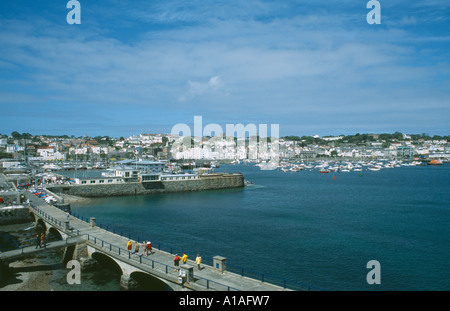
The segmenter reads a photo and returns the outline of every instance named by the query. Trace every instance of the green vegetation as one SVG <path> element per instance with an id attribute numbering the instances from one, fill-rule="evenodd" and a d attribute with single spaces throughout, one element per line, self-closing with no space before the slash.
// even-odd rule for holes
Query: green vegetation
<path id="1" fill-rule="evenodd" d="M 339 135 L 343 139 L 328 141 L 322 138 L 317 138 L 310 136 L 287 136 L 281 137 L 285 140 L 298 142 L 300 146 L 315 145 L 328 145 L 333 144 L 334 146 L 351 145 L 361 146 L 368 144 L 366 143 L 378 142 L 382 143 L 382 148 L 388 148 L 392 142 L 414 141 L 416 142 L 420 140 L 428 141 L 439 140 L 445 140 L 450 141 L 450 135 L 444 136 L 435 135 L 431 136 L 427 134 L 407 134 L 405 135 L 397 131 L 393 133 L 371 134 L 366 133 L 364 134 L 357 133 L 353 135 Z"/>
<path id="2" fill-rule="evenodd" d="M 14 155 L 11 153 L 1 152 L 0 150 L 0 159 L 10 159 L 14 158 Z"/>

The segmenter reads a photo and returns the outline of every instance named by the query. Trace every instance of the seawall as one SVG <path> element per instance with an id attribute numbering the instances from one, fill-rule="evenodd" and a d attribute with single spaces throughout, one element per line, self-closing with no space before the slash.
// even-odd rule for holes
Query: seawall
<path id="1" fill-rule="evenodd" d="M 82 197 L 100 197 L 117 196 L 140 195 L 189 191 L 200 191 L 239 188 L 244 187 L 244 178 L 242 174 L 210 174 L 199 176 L 199 179 L 187 180 L 158 181 L 144 182 L 128 182 L 112 184 L 74 185 L 59 185 L 48 187 L 49 190 L 55 193 L 60 193 Z"/>
<path id="2" fill-rule="evenodd" d="M 28 207 L 22 206 L 8 206 L 10 207 L 6 207 L 0 208 L 0 225 L 3 225 L 16 224 L 28 222 L 33 220 L 33 219 L 30 215 L 30 213 Z"/>

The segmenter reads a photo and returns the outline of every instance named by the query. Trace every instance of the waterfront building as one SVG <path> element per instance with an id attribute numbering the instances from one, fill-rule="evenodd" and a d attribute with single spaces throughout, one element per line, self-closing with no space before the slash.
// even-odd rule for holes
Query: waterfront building
<path id="1" fill-rule="evenodd" d="M 79 178 L 73 179 L 74 183 L 78 185 L 90 185 L 113 184 L 120 184 L 132 182 L 140 182 L 144 183 L 147 182 L 170 181 L 179 181 L 194 180 L 199 178 L 199 174 L 174 174 L 152 173 L 148 173 L 136 171 L 128 168 L 116 168 L 113 174 L 109 175 L 104 175 L 101 177 Z"/>
<path id="2" fill-rule="evenodd" d="M 138 178 L 139 170 L 130 166 L 116 166 L 111 168 L 107 169 L 107 172 L 103 172 L 102 175 L 104 177 L 116 177 L 121 178 L 125 180 L 134 179 Z"/>
<path id="3" fill-rule="evenodd" d="M 118 177 L 112 178 L 114 177 L 97 177 L 93 178 L 74 178 L 73 180 L 75 184 L 82 185 L 102 184 L 104 184 L 123 183 L 124 182 L 123 178 Z"/>
<path id="4" fill-rule="evenodd" d="M 198 174 L 163 174 L 165 175 L 160 175 L 160 180 L 163 181 L 168 181 L 185 180 L 193 180 L 198 179 Z"/>
<path id="5" fill-rule="evenodd" d="M 13 168 L 19 168 L 21 165 L 22 164 L 18 161 L 11 159 L 5 159 L 1 161 L 0 162 L 0 168 L 6 169 Z"/>
<path id="6" fill-rule="evenodd" d="M 120 161 L 118 162 L 119 166 L 126 166 L 131 167 L 137 170 L 147 172 L 163 172 L 165 168 L 165 162 L 160 161 L 156 161 L 144 160 L 141 159 L 137 161 L 135 160 L 126 160 Z"/>

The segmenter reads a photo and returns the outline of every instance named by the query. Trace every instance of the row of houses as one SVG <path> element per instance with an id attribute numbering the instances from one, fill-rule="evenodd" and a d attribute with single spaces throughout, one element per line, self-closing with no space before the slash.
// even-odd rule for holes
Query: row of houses
<path id="1" fill-rule="evenodd" d="M 220 137 L 205 138 L 189 137 L 184 140 L 177 135 L 165 134 L 141 134 L 131 136 L 127 138 L 113 139 L 105 137 L 96 140 L 89 137 L 77 138 L 62 138 L 36 137 L 32 139 L 20 140 L 2 137 L 0 139 L 0 147 L 7 153 L 25 154 L 32 160 L 50 161 L 55 160 L 65 160 L 68 155 L 72 157 L 89 155 L 106 156 L 110 157 L 120 152 L 126 154 L 147 154 L 162 159 L 191 160 L 234 160 L 238 159 L 263 160 L 278 158 L 292 158 L 337 157 L 365 158 L 376 157 L 385 157 L 389 158 L 418 156 L 429 157 L 446 157 L 450 152 L 450 146 L 447 140 L 429 140 L 421 139 L 413 141 L 408 135 L 403 134 L 403 141 L 391 141 L 386 146 L 384 141 L 377 140 L 375 135 L 370 135 L 376 140 L 367 142 L 363 147 L 344 143 L 345 136 L 327 137 L 312 136 L 316 139 L 320 139 L 321 144 L 306 144 L 301 141 L 282 138 L 267 141 L 263 139 L 259 140 L 255 137 L 228 138 Z"/>
<path id="2" fill-rule="evenodd" d="M 386 147 L 383 143 L 378 141 L 370 142 L 362 146 L 357 146 L 349 144 L 340 144 L 340 146 L 335 146 L 335 142 L 341 139 L 341 137 L 332 137 L 323 139 L 327 144 L 312 144 L 306 145 L 298 141 L 282 139 L 269 142 L 256 140 L 252 144 L 250 140 L 241 142 L 222 139 L 217 139 L 213 141 L 194 141 L 193 145 L 189 143 L 183 144 L 173 145 L 171 149 L 172 158 L 176 159 L 213 160 L 234 160 L 232 159 L 265 160 L 280 158 L 288 159 L 293 158 L 339 157 L 352 158 L 404 158 L 420 156 L 425 157 L 436 157 L 447 158 L 450 154 L 450 145 L 446 140 L 440 141 L 423 141 L 419 144 L 415 144 L 411 141 L 393 142 Z"/>

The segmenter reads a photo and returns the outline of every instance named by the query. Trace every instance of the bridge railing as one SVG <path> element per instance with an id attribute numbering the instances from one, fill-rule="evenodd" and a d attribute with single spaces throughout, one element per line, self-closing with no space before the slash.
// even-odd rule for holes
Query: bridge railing
<path id="1" fill-rule="evenodd" d="M 71 238 L 86 236 L 86 239 L 92 243 L 100 246 L 103 250 L 111 252 L 135 261 L 162 272 L 178 277 L 179 270 L 174 268 L 173 266 L 162 263 L 150 258 L 142 256 L 143 255 L 138 256 L 128 250 L 115 245 L 90 234 L 83 233 L 79 230 L 72 230 L 72 233 L 76 235 L 66 238 L 66 243 Z M 194 275 L 195 283 L 198 285 L 203 286 L 207 289 L 223 291 L 239 291 L 239 289 L 205 278 Z M 63 228 L 64 226 L 62 221 L 51 216 L 40 209 L 30 204 L 30 208 L 41 217 L 45 219 L 49 222 Z M 80 219 L 80 220 L 88 222 L 88 220 L 77 215 L 71 215 Z M 170 247 L 170 253 L 173 253 L 174 249 Z M 161 249 L 161 244 L 158 244 L 158 249 Z M 123 232 L 118 233 L 123 236 Z"/>
<path id="2" fill-rule="evenodd" d="M 227 270 L 239 275 L 259 280 L 261 281 L 279 286 L 285 289 L 308 291 L 325 291 L 325 289 L 311 285 L 275 276 L 250 269 L 237 266 L 227 263 Z M 111 225 L 105 225 L 97 222 L 98 227 L 111 232 L 135 241 L 142 241 L 141 237 L 131 234 Z M 152 241 L 152 248 L 167 252 L 171 254 L 182 254 L 185 250 L 180 248 Z M 213 267 L 213 259 L 202 255 L 202 263 Z M 88 223 L 89 223 L 89 219 L 73 213 L 72 215 Z M 196 254 L 186 252 L 190 258 L 195 258 Z"/>
<path id="3" fill-rule="evenodd" d="M 147 238 L 134 234 L 128 232 L 116 227 L 112 225 L 107 225 L 103 224 L 97 220 L 96 225 L 98 227 L 105 230 L 121 236 L 131 240 L 141 242 L 139 241 L 147 240 Z M 172 254 L 181 254 L 186 250 L 176 247 L 155 241 L 152 241 L 152 248 Z M 87 223 L 91 222 L 89 219 L 81 215 L 72 212 L 71 215 Z M 206 264 L 213 265 L 213 258 L 207 258 L 203 257 L 202 262 Z M 186 252 L 190 258 L 195 258 L 196 254 L 193 254 Z"/>
<path id="4" fill-rule="evenodd" d="M 73 243 L 69 242 L 73 239 L 81 237 L 79 236 L 68 236 L 64 241 L 60 239 L 54 238 L 50 239 L 46 239 L 44 243 L 40 244 L 35 243 L 37 242 L 32 243 L 31 241 L 37 241 L 34 239 L 27 239 L 21 242 L 14 241 L 9 243 L 2 243 L 0 249 L 0 253 L 2 257 L 6 253 L 10 253 L 14 252 L 13 255 L 18 255 L 17 250 L 20 250 L 20 254 L 27 254 L 34 253 L 39 245 L 39 249 L 53 248 L 54 244 L 51 242 L 64 242 L 66 246 Z"/>
<path id="5" fill-rule="evenodd" d="M 16 241 L 11 241 L 9 242 L 2 242 L 0 246 L 0 252 L 4 252 L 17 249 L 20 248 L 20 242 Z"/>
<path id="6" fill-rule="evenodd" d="M 240 290 L 211 280 L 197 276 L 194 273 L 194 277 L 196 284 L 198 284 L 204 286 L 205 288 L 209 290 L 226 291 L 240 291 Z"/>
<path id="7" fill-rule="evenodd" d="M 35 206 L 31 204 L 30 207 L 34 211 L 41 217 L 51 223 L 57 226 L 61 229 L 64 228 L 64 222 L 51 216 Z"/>
<path id="8" fill-rule="evenodd" d="M 148 267 L 173 276 L 178 278 L 179 274 L 179 269 L 180 268 L 176 269 L 171 265 L 166 264 L 142 255 L 143 254 L 138 255 L 126 249 L 119 247 L 101 239 L 86 233 L 87 240 L 97 246 L 100 246 L 104 251 L 114 253 L 120 256 L 136 262 L 137 263 L 144 265 Z M 228 285 L 223 284 L 206 278 L 203 278 L 194 274 L 194 281 L 196 285 L 204 286 L 207 289 L 212 289 L 220 291 L 239 291 L 239 290 Z"/>
<path id="9" fill-rule="evenodd" d="M 325 289 L 299 282 L 279 277 L 264 273 L 260 272 L 250 269 L 228 264 L 227 265 L 227 271 L 232 272 L 244 277 L 247 277 L 259 280 L 262 282 L 265 282 L 279 286 L 285 289 L 289 289 L 303 291 L 325 291 Z"/>
<path id="10" fill-rule="evenodd" d="M 282 287 L 286 289 L 307 291 L 314 290 L 325 290 L 325 289 L 291 280 L 274 276 L 268 274 L 237 266 L 231 265 L 227 263 L 227 270 L 239 275 L 255 279 Z M 142 241 L 141 237 L 135 236 L 109 225 L 104 225 L 98 222 L 95 225 L 100 228 L 135 241 Z M 90 239 L 95 241 L 104 245 L 108 244 L 111 252 L 115 252 L 120 255 L 127 254 L 131 259 L 131 252 L 123 248 L 114 245 L 110 245 L 110 243 L 89 235 Z M 152 241 L 152 248 L 172 254 L 178 253 L 181 254 L 184 250 Z M 235 290 L 214 281 L 200 278 L 197 279 L 204 284 L 206 288 L 212 288 L 216 289 L 220 287 L 227 290 Z M 161 271 L 165 271 L 168 275 L 173 268 L 163 263 L 160 263 L 146 257 L 140 259 L 144 261 L 149 260 L 152 267 L 159 267 Z M 42 215 L 45 216 L 47 220 L 57 222 L 62 228 L 64 223 L 48 215 L 44 212 L 37 208 L 33 208 Z M 202 257 L 202 263 L 208 265 L 213 266 L 213 258 Z M 73 213 L 71 215 L 85 222 L 89 223 L 90 220 L 80 215 Z M 77 235 L 83 234 L 79 230 L 75 230 Z M 188 254 L 191 258 L 195 258 L 195 254 Z"/>

